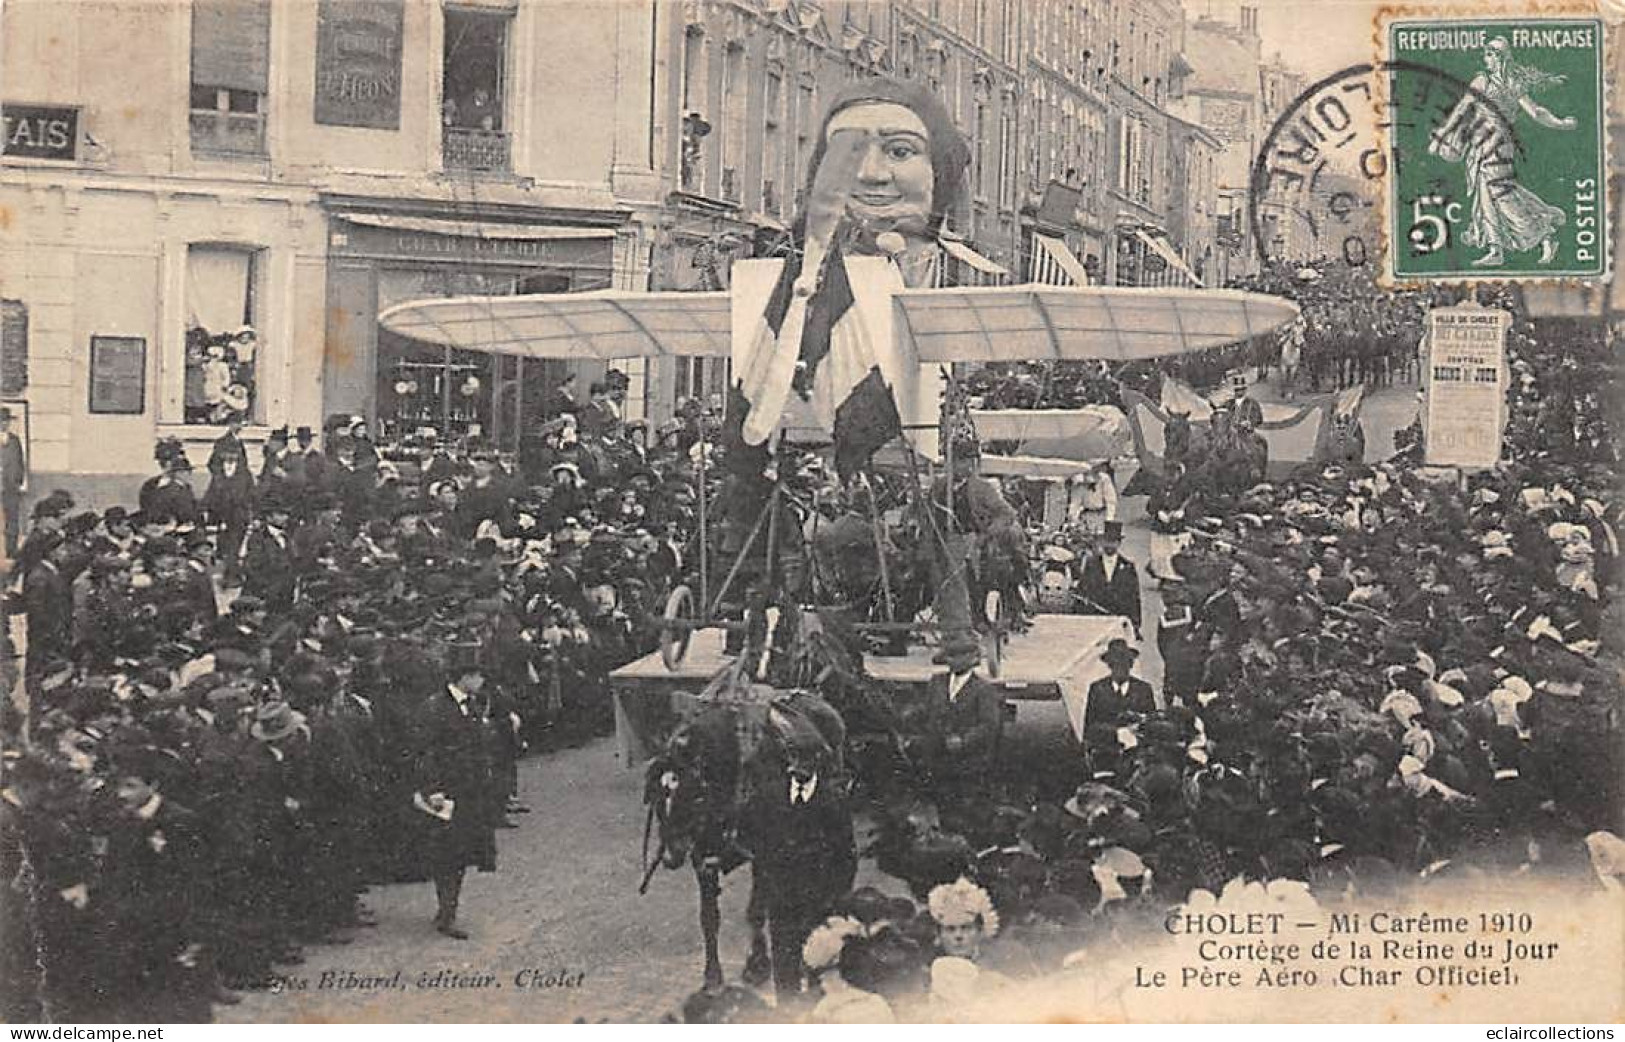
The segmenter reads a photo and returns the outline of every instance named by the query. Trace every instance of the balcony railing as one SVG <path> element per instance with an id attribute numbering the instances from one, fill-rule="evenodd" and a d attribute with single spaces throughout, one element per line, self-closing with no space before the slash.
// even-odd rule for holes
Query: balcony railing
<path id="1" fill-rule="evenodd" d="M 265 156 L 265 117 L 258 113 L 233 112 L 208 109 L 193 109 L 190 114 L 190 133 L 193 152 L 227 155 Z"/>
<path id="2" fill-rule="evenodd" d="M 484 171 L 509 171 L 511 163 L 509 134 L 502 131 L 454 127 L 443 127 L 443 145 L 444 167 L 449 170 Z"/>

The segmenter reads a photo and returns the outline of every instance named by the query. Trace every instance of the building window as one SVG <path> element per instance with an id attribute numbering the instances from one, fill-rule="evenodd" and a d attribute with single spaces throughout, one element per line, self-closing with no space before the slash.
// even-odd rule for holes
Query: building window
<path id="1" fill-rule="evenodd" d="M 721 197 L 731 201 L 739 201 L 746 146 L 746 90 L 745 86 L 746 56 L 742 48 L 733 43 L 724 48 L 722 70 L 722 91 L 720 116 L 722 169 L 721 178 Z"/>
<path id="2" fill-rule="evenodd" d="M 764 128 L 762 182 L 762 210 L 770 214 L 777 215 L 782 214 L 784 109 L 783 74 L 774 68 L 767 72 L 764 88 Z"/>
<path id="3" fill-rule="evenodd" d="M 251 423 L 263 420 L 258 381 L 261 347 L 257 325 L 260 268 L 259 251 L 249 248 L 208 244 L 189 246 L 187 255 L 186 300 L 184 422 L 188 424 L 220 425 L 235 417 Z"/>
<path id="4" fill-rule="evenodd" d="M 1010 111 L 1002 111 L 1000 118 L 1000 141 L 999 202 L 1002 208 L 1013 208 L 1016 201 L 1016 187 L 1019 176 L 1019 160 L 1015 119 Z"/>
<path id="5" fill-rule="evenodd" d="M 1018 11 L 1015 0 L 1001 0 L 1001 34 L 1000 53 L 1007 64 L 1017 64 L 1019 59 Z"/>
<path id="6" fill-rule="evenodd" d="M 192 150 L 197 153 L 230 156 L 265 156 L 265 131 L 270 19 L 270 0 L 194 0 L 191 19 L 190 128 Z"/>
<path id="7" fill-rule="evenodd" d="M 798 195 L 795 210 L 800 210 L 799 194 L 808 177 L 812 152 L 817 132 L 817 98 L 815 81 L 808 77 L 799 84 L 796 117 L 796 182 Z"/>
<path id="8" fill-rule="evenodd" d="M 510 12 L 447 8 L 445 12 L 442 119 L 444 164 L 447 169 L 479 171 L 508 171 L 511 161 L 510 137 L 506 125 L 506 96 L 508 57 L 508 39 L 512 16 Z"/>
<path id="9" fill-rule="evenodd" d="M 699 410 L 707 408 L 725 395 L 728 384 L 729 363 L 727 359 L 676 358 L 673 408 L 683 408 L 686 399 L 693 402 L 698 406 L 694 415 L 699 416 Z"/>
<path id="10" fill-rule="evenodd" d="M 978 200 L 986 198 L 985 163 L 985 156 L 987 145 L 987 106 L 979 101 L 973 107 L 972 148 L 972 179 L 973 193 Z"/>
<path id="11" fill-rule="evenodd" d="M 704 139 L 710 134 L 711 126 L 703 114 L 706 107 L 706 43 L 704 34 L 691 25 L 684 36 L 682 100 L 683 111 L 680 164 L 680 180 L 683 191 L 698 192 L 703 188 L 704 174 Z"/>
<path id="12" fill-rule="evenodd" d="M 682 102 L 685 112 L 702 111 L 705 100 L 705 35 L 694 27 L 690 27 L 685 35 L 682 92 Z"/>

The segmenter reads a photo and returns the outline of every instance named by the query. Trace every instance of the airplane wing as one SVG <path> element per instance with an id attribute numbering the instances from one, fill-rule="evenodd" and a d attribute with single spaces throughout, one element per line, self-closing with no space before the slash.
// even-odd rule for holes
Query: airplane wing
<path id="1" fill-rule="evenodd" d="M 1123 361 L 1179 354 L 1232 343 L 1276 329 L 1296 317 L 1296 306 L 1280 298 L 1238 291 L 1124 287 L 1064 287 L 1027 285 L 1008 287 L 970 287 L 900 291 L 893 297 L 900 330 L 924 363 L 1100 358 Z M 585 293 L 437 298 L 410 301 L 387 308 L 378 317 L 383 328 L 414 339 L 459 348 L 538 358 L 729 357 L 731 353 L 730 296 L 725 292 L 655 292 L 605 290 Z"/>
<path id="2" fill-rule="evenodd" d="M 1295 318 L 1299 309 L 1286 299 L 1241 291 L 1142 287 L 1061 287 L 1042 285 L 905 290 L 895 295 L 895 307 L 922 363 L 1101 359 L 1125 361 L 1180 354 L 1233 343 L 1272 331 Z"/>
<path id="3" fill-rule="evenodd" d="M 399 335 L 451 347 L 532 358 L 619 359 L 642 357 L 728 357 L 730 353 L 730 300 L 727 292 L 646 292 L 623 290 L 603 290 L 583 293 L 433 298 L 405 302 L 386 309 L 378 315 L 381 326 Z"/>

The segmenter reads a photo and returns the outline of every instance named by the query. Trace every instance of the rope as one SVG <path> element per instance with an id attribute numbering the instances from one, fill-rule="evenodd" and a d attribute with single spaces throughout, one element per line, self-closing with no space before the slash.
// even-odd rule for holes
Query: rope
<path id="1" fill-rule="evenodd" d="M 643 834 L 640 861 L 644 869 L 638 892 L 640 896 L 646 894 L 652 878 L 659 866 L 665 850 L 664 837 L 661 837 L 656 850 L 655 858 L 651 861 L 648 857 L 649 840 L 655 814 L 655 807 L 653 801 L 649 801 Z"/>

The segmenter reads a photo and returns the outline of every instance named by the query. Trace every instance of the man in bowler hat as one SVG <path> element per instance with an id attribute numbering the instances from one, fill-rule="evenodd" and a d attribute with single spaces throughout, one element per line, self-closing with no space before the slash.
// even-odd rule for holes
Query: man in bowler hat
<path id="1" fill-rule="evenodd" d="M 467 867 L 494 872 L 496 856 L 491 769 L 483 723 L 485 715 L 484 690 L 486 679 L 478 660 L 478 644 L 453 644 L 447 684 L 431 696 L 424 713 L 413 802 L 429 831 L 427 853 L 438 905 L 433 925 L 441 935 L 460 940 L 470 936 L 456 922 L 460 896 Z"/>
<path id="2" fill-rule="evenodd" d="M 1109 674 L 1089 686 L 1085 708 L 1084 733 L 1086 751 L 1092 758 L 1105 754 L 1109 757 L 1117 748 L 1117 730 L 1157 711 L 1155 695 L 1150 683 L 1131 674 L 1139 652 L 1122 638 L 1113 638 L 1101 658 L 1108 666 Z"/>
<path id="3" fill-rule="evenodd" d="M 781 1009 L 792 1007 L 801 1000 L 803 976 L 802 945 L 811 930 L 834 910 L 835 902 L 852 889 L 858 862 L 852 811 L 846 793 L 846 780 L 840 776 L 837 756 L 809 720 L 796 717 L 782 745 L 784 771 L 774 785 L 749 804 L 746 826 L 754 853 L 753 871 L 764 896 L 771 943 L 771 966 L 777 1000 Z"/>

